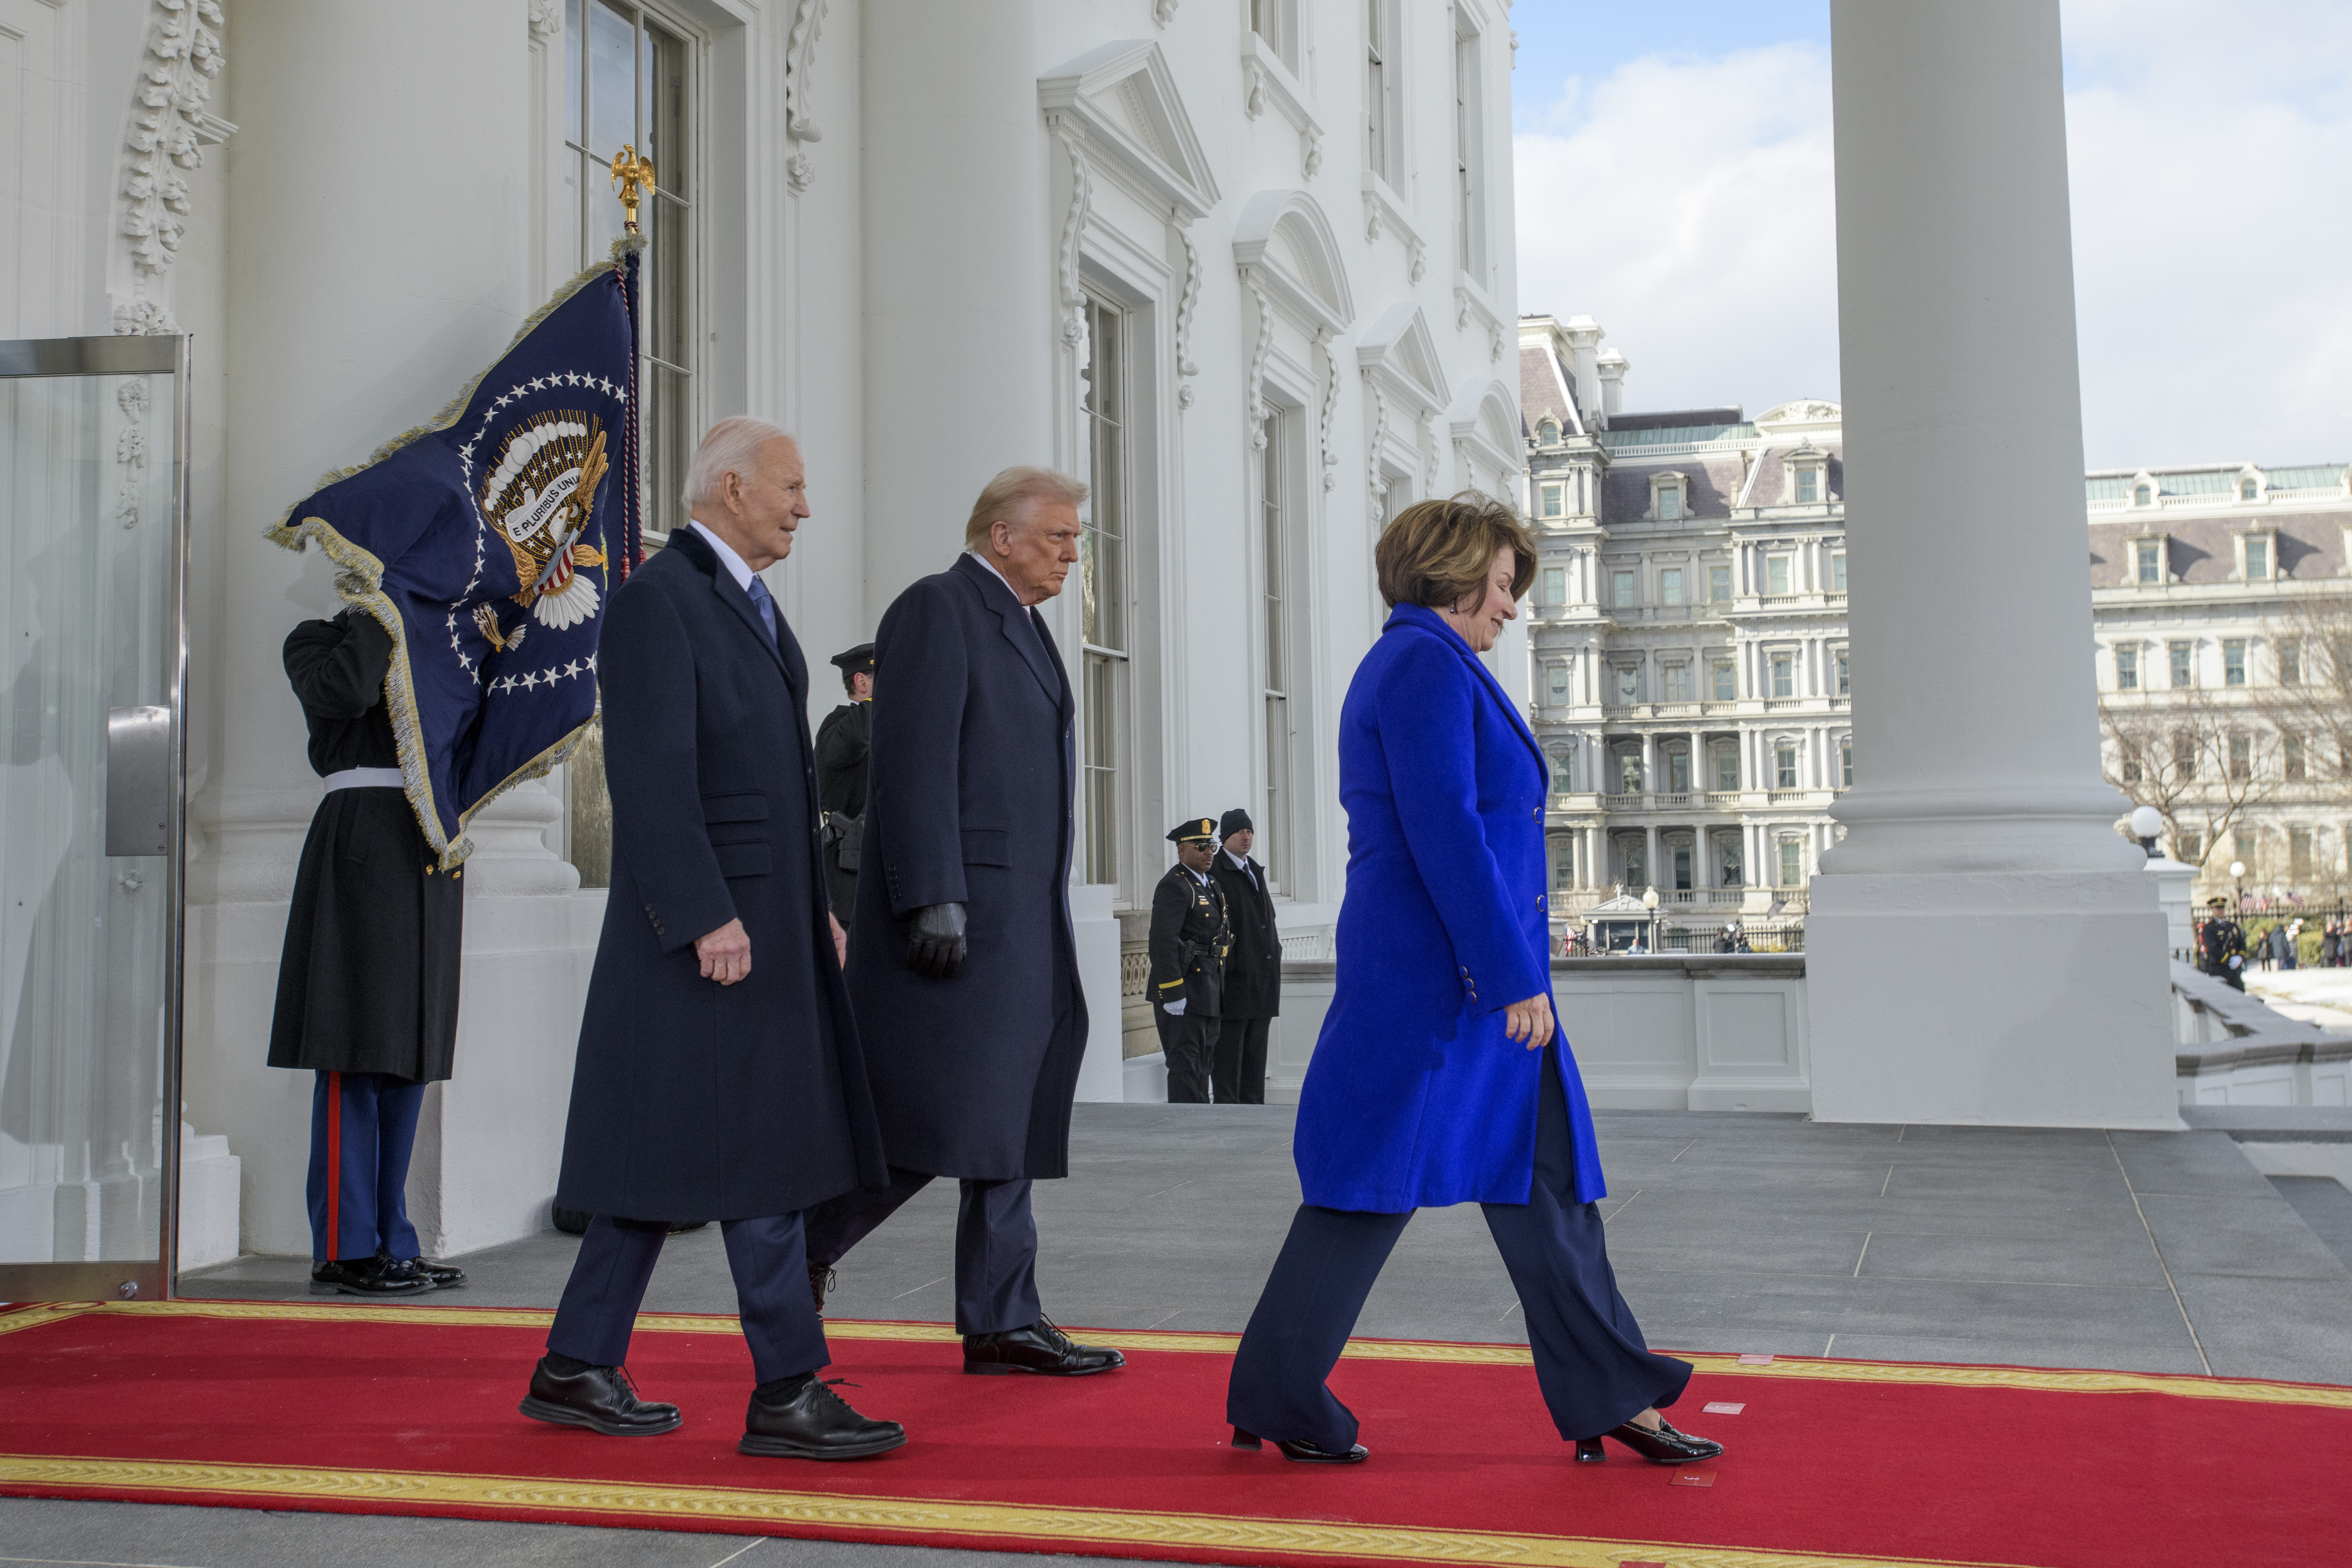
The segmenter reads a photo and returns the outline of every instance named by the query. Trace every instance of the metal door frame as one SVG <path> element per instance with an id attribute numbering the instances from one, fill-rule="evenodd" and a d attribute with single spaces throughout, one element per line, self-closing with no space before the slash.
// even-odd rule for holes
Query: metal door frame
<path id="1" fill-rule="evenodd" d="M 183 334 L 0 341 L 0 378 L 172 374 L 174 379 L 172 477 L 171 670 L 167 699 L 171 710 L 171 781 L 167 862 L 163 1054 L 162 1083 L 160 1256 L 152 1259 L 69 1263 L 0 1263 L 0 1300 L 170 1300 L 176 1291 L 182 1146 L 186 776 L 187 614 L 191 338 Z"/>

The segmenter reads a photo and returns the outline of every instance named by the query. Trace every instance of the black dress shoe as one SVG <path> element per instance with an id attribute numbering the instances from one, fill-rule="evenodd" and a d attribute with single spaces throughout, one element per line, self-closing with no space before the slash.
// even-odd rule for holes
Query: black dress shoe
<path id="1" fill-rule="evenodd" d="M 420 1258 L 404 1260 L 428 1280 L 434 1289 L 449 1289 L 464 1286 L 467 1278 L 464 1269 L 450 1265 Z M 394 1262 L 386 1252 L 380 1249 L 377 1255 L 378 1259 L 386 1263 Z"/>
<path id="2" fill-rule="evenodd" d="M 1016 1330 L 964 1336 L 964 1372 L 972 1374 L 999 1375 L 1018 1372 L 1063 1376 L 1087 1375 L 1124 1366 L 1123 1353 L 1114 1348 L 1078 1344 L 1043 1316 L 1034 1324 Z"/>
<path id="3" fill-rule="evenodd" d="M 682 1416 L 675 1405 L 641 1401 L 625 1372 L 621 1367 L 593 1367 L 570 1376 L 552 1372 L 543 1358 L 534 1370 L 528 1394 L 519 1407 L 521 1414 L 540 1421 L 585 1427 L 607 1436 L 651 1436 L 670 1432 L 681 1425 Z"/>
<path id="4" fill-rule="evenodd" d="M 434 1283 L 410 1260 L 396 1261 L 378 1258 L 323 1261 L 313 1264 L 310 1286 L 312 1295 L 338 1294 L 379 1298 L 420 1295 L 435 1289 Z"/>
<path id="5" fill-rule="evenodd" d="M 781 1402 L 769 1403 L 754 1393 L 747 1411 L 746 1428 L 738 1450 L 746 1456 L 833 1460 L 863 1458 L 885 1453 L 905 1445 L 908 1436 L 899 1423 L 866 1419 L 833 1391 L 832 1384 L 813 1376 Z"/>
<path id="6" fill-rule="evenodd" d="M 1691 1463 L 1717 1458 L 1726 1451 L 1721 1444 L 1679 1432 L 1662 1418 L 1656 1430 L 1646 1429 L 1628 1421 L 1605 1435 L 1654 1463 L 1674 1465 Z M 1602 1463 L 1607 1458 L 1601 1436 L 1578 1439 L 1576 1459 L 1578 1463 Z"/>
<path id="7" fill-rule="evenodd" d="M 1368 1457 L 1369 1449 L 1358 1443 L 1342 1453 L 1328 1450 L 1310 1441 L 1276 1439 L 1276 1447 L 1287 1459 L 1297 1462 L 1325 1464 L 1352 1464 L 1360 1462 Z M 1264 1441 L 1255 1435 L 1237 1426 L 1233 1429 L 1232 1446 L 1237 1449 L 1261 1452 Z"/>
<path id="8" fill-rule="evenodd" d="M 837 1276 L 832 1267 L 812 1261 L 807 1265 L 809 1284 L 815 1309 L 819 1313 L 823 1312 L 828 1292 L 837 1286 Z"/>

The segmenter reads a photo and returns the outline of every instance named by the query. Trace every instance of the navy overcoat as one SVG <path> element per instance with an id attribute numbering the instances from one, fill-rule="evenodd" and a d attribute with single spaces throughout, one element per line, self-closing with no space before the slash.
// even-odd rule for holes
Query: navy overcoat
<path id="1" fill-rule="evenodd" d="M 1433 610 L 1399 605 L 1353 678 L 1339 717 L 1339 795 L 1349 823 L 1349 865 L 1337 933 L 1337 986 L 1302 1088 L 1293 1149 L 1307 1204 L 1383 1214 L 1475 1201 L 1518 1205 L 1529 1202 L 1542 1055 L 1506 1037 L 1504 1008 L 1550 988 L 1543 822 L 1548 773 L 1530 732 L 1507 694 L 1462 638 Z M 1605 1194 L 1588 1103 L 1565 1037 L 1557 1055 L 1573 1135 L 1577 1200 L 1591 1203 Z"/>
<path id="2" fill-rule="evenodd" d="M 613 815 L 612 882 L 580 1036 L 557 1204 L 592 1214 L 650 1220 L 753 1218 L 788 1214 L 887 1177 L 858 1039 L 827 923 L 828 900 L 817 863 L 818 815 L 805 706 L 807 668 L 788 625 L 771 640 L 751 601 L 701 536 L 684 527 L 614 595 L 599 647 L 605 768 Z M 701 977 L 695 941 L 740 917 L 751 940 L 751 973 L 730 987 Z"/>
<path id="3" fill-rule="evenodd" d="M 1075 773 L 1072 692 L 1055 645 L 1000 578 L 967 553 L 950 570 L 913 583 L 884 615 L 876 633 L 876 689 L 849 979 L 890 1164 L 935 1175 L 996 1180 L 1065 1176 L 1072 1102 L 1088 1028 L 1076 963 L 1068 898 Z M 953 976 L 933 981 L 904 963 L 914 911 L 943 902 L 967 906 L 968 955 Z"/>

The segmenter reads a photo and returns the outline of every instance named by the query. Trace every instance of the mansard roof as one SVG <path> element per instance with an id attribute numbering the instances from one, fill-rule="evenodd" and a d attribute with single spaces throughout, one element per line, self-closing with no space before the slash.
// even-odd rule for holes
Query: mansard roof
<path id="1" fill-rule="evenodd" d="M 2344 530 L 2352 526 L 2352 510 L 2240 517 L 2164 518 L 2151 510 L 2105 515 L 2090 523 L 2090 566 L 2094 588 L 2132 586 L 2132 541 L 2158 531 L 2167 535 L 2168 578 L 2191 584 L 2225 583 L 2233 579 L 2237 567 L 2234 537 L 2248 531 L 2249 521 L 2258 521 L 2276 536 L 2275 568 L 2280 577 L 2296 580 L 2337 578 L 2345 574 Z"/>
<path id="2" fill-rule="evenodd" d="M 1698 518 L 1725 518 L 1737 503 L 1745 471 L 1739 451 L 1643 459 L 1637 465 L 1620 458 L 1606 474 L 1601 489 L 1601 518 L 1604 524 L 1647 516 L 1651 502 L 1650 486 L 1653 476 L 1664 470 L 1685 476 L 1685 515 Z"/>
<path id="3" fill-rule="evenodd" d="M 1730 426 L 1743 425 L 1743 412 L 1739 405 L 1722 407 L 1691 410 L 1615 414 L 1610 418 L 1611 433 L 1713 426 Z"/>
<path id="4" fill-rule="evenodd" d="M 1826 458 L 1828 500 L 1843 500 L 1843 449 L 1841 442 L 1807 440 L 1796 446 L 1769 445 L 1761 450 L 1736 504 L 1753 507 L 1769 507 L 1786 504 L 1790 488 L 1788 463 L 1802 450 Z"/>
<path id="5" fill-rule="evenodd" d="M 2159 497 L 2212 496 L 2218 502 L 2233 499 L 2240 478 L 2250 469 L 2260 474 L 2268 491 L 2274 496 L 2283 491 L 2314 491 L 2323 493 L 2342 489 L 2347 470 L 2346 464 L 2324 464 L 2273 468 L 2253 464 L 2221 464 L 2139 470 L 2098 470 L 2085 477 L 2086 499 L 2089 502 L 2126 503 L 2136 477 L 2143 471 L 2155 480 Z"/>
<path id="6" fill-rule="evenodd" d="M 1549 416 L 1567 433 L 1582 434 L 1583 424 L 1574 401 L 1573 390 L 1565 367 L 1559 364 L 1557 354 L 1546 343 L 1522 342 L 1520 348 L 1520 406 L 1522 413 L 1522 436 L 1532 437 L 1542 419 Z"/>

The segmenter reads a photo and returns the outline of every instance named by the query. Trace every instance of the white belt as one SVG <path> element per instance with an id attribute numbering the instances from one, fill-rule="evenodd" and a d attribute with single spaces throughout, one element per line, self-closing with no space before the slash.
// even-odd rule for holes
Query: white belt
<path id="1" fill-rule="evenodd" d="M 322 782 L 325 791 L 331 792 L 343 789 L 383 787 L 404 788 L 404 775 L 400 768 L 356 768 L 338 772 L 325 776 Z"/>

